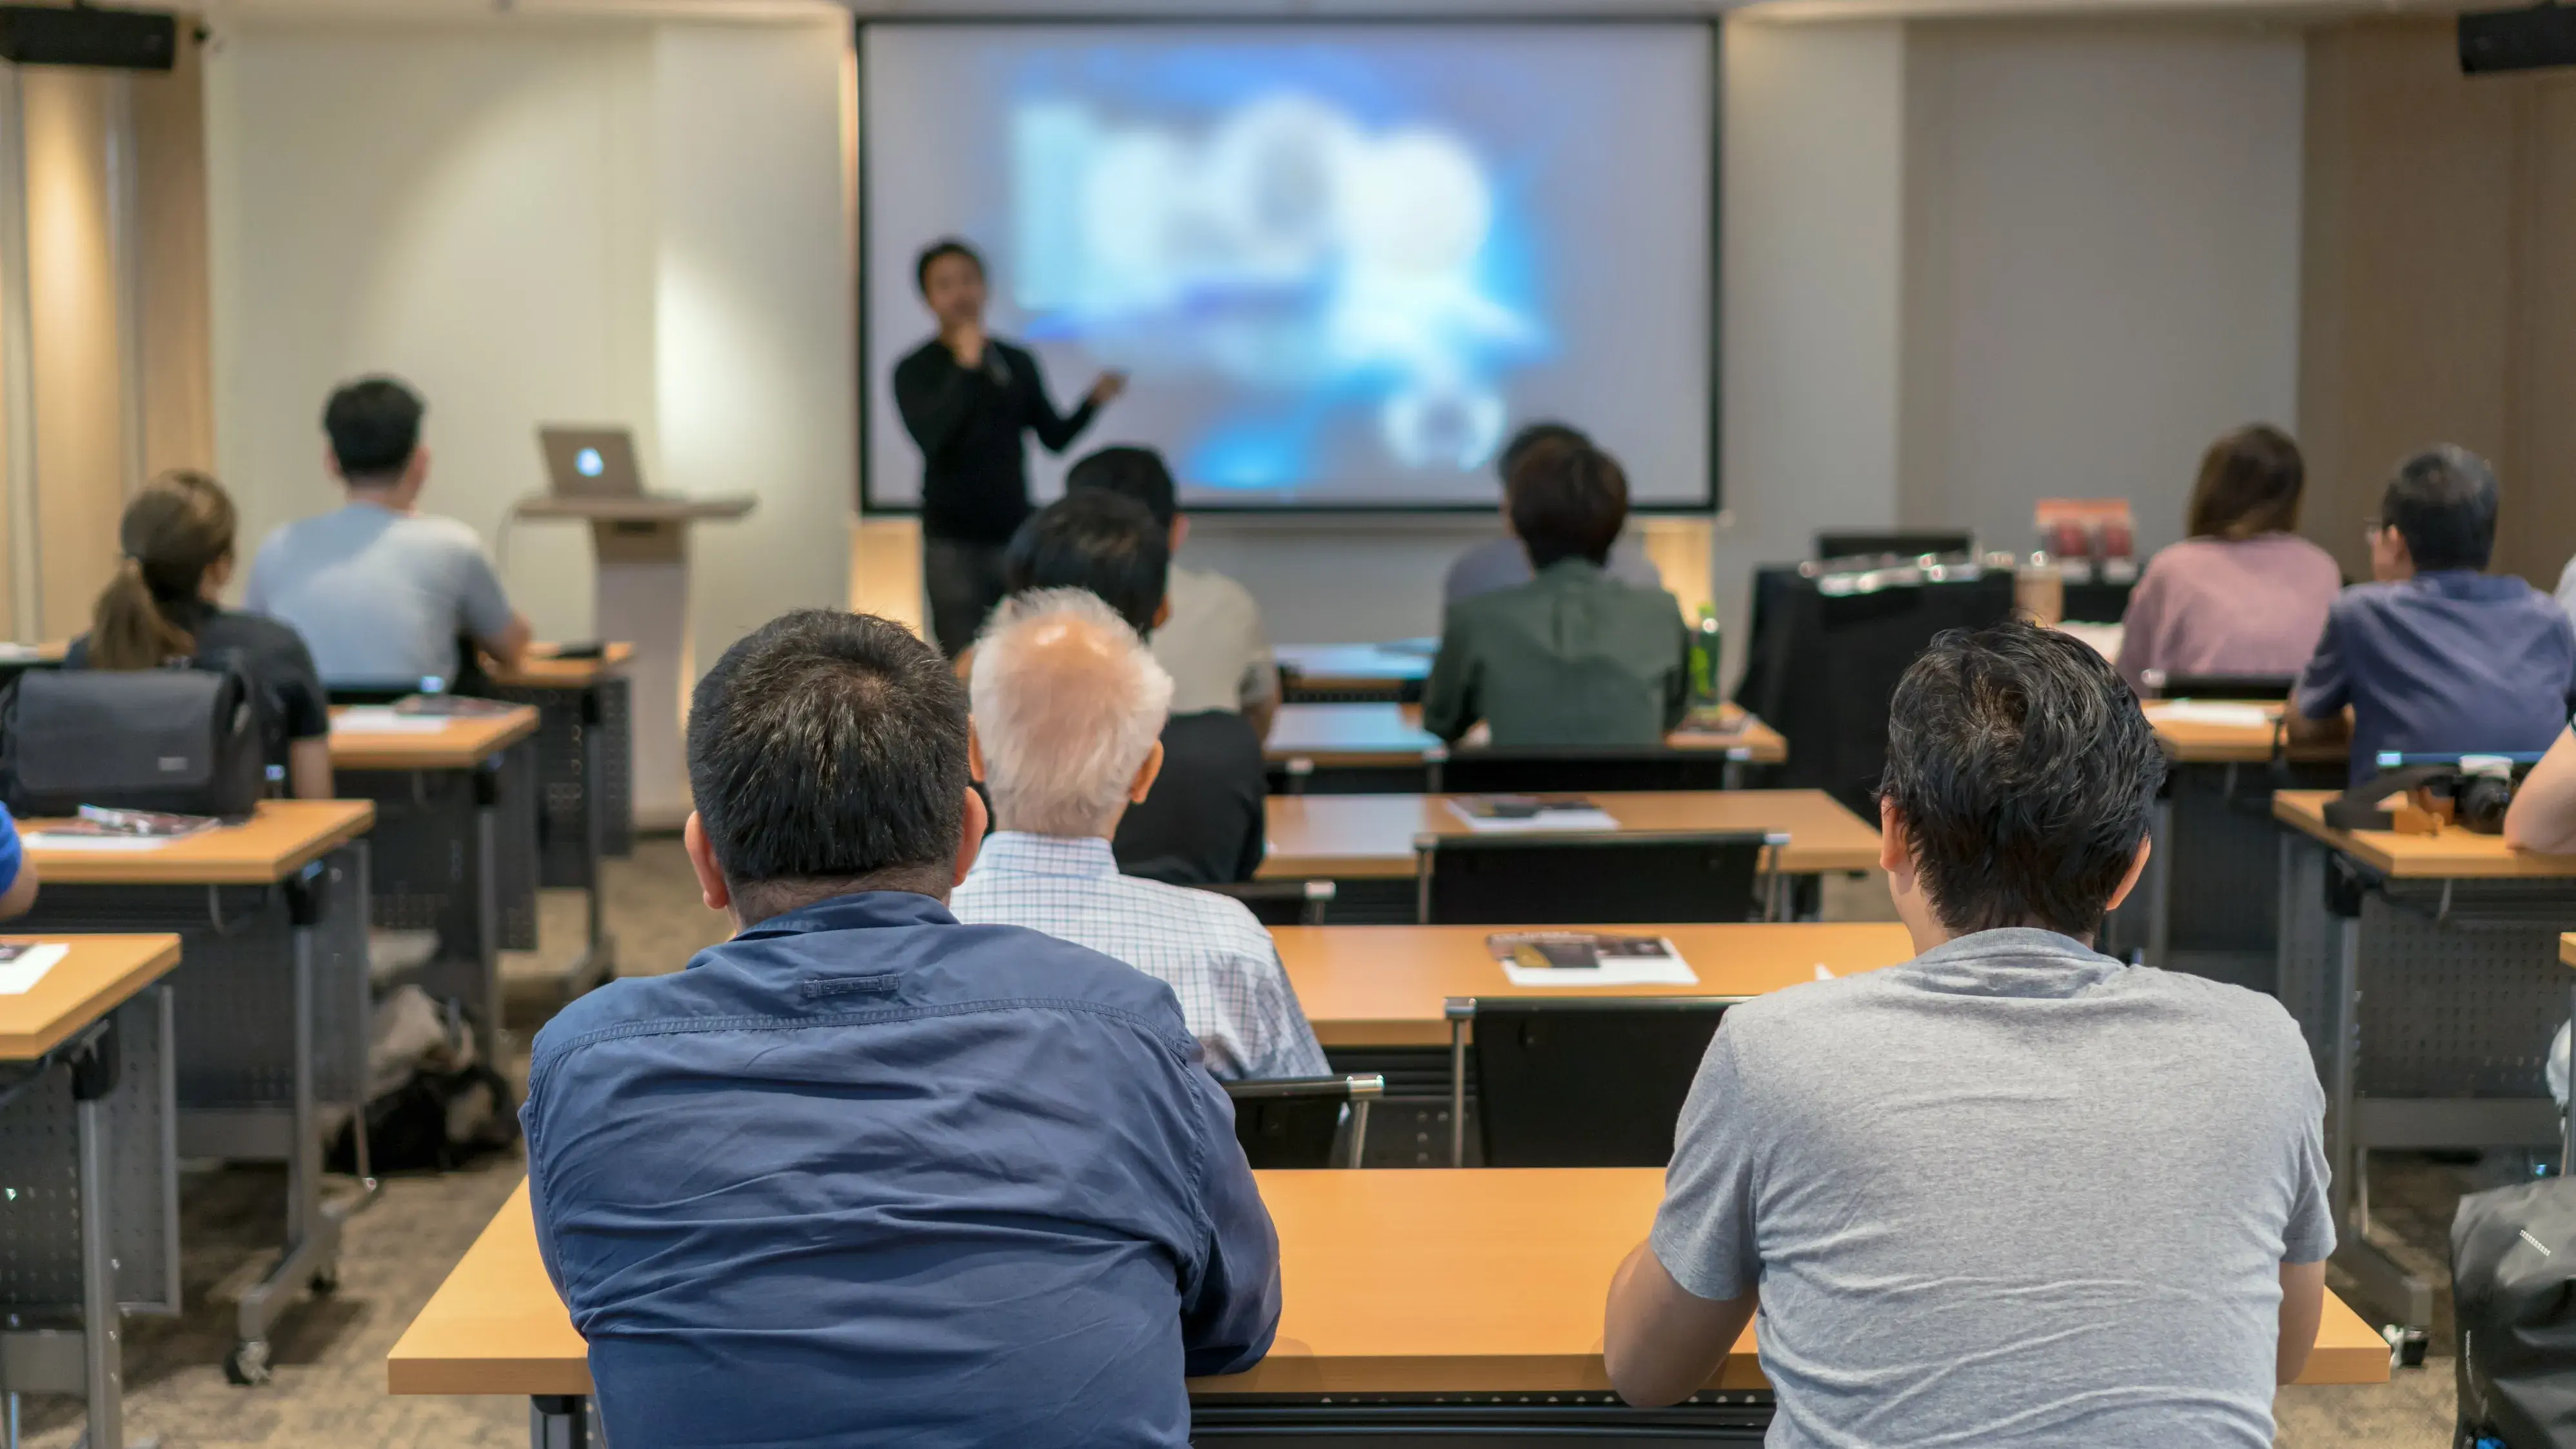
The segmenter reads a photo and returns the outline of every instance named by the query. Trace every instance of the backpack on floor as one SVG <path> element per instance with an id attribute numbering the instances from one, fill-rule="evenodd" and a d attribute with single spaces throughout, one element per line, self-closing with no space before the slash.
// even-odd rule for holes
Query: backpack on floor
<path id="1" fill-rule="evenodd" d="M 369 1053 L 370 1088 L 364 1114 L 368 1174 L 451 1170 L 484 1153 L 508 1146 L 517 1136 L 515 1105 L 508 1081 L 476 1057 L 475 1038 L 461 1010 L 443 1008 L 416 985 L 403 985 L 385 996 L 375 1008 Z M 356 1172 L 358 1163 L 352 1127 L 344 1127 L 331 1146 L 327 1165 L 333 1171 Z"/>
<path id="2" fill-rule="evenodd" d="M 2463 1449 L 2576 1449 L 2576 1179 L 2556 1177 L 2463 1196 L 2451 1231 L 2451 1266 L 2460 1351 L 2457 1362 L 2458 1444 Z"/>

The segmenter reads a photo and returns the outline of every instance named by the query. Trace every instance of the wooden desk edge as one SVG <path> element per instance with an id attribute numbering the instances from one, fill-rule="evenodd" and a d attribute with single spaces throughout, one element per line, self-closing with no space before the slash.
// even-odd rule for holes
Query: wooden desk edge
<path id="1" fill-rule="evenodd" d="M 478 735 L 469 743 L 458 743 L 446 738 L 446 730 L 437 735 L 390 732 L 351 731 L 330 736 L 333 768 L 362 772 L 470 768 L 535 735 L 541 726 L 541 717 L 533 705 L 514 705 L 509 715 L 456 717 L 477 727 L 489 727 L 489 735 Z"/>
<path id="2" fill-rule="evenodd" d="M 174 933 L 120 933 L 103 937 L 73 933 L 52 937 L 34 935 L 0 938 L 20 945 L 62 940 L 77 947 L 79 940 L 156 941 L 160 944 L 107 986 L 92 992 L 81 1010 L 58 1019 L 45 1031 L 19 1036 L 0 1035 L 0 1061 L 26 1062 L 37 1058 L 130 999 L 150 983 L 176 967 L 181 955 L 181 938 Z"/>
<path id="3" fill-rule="evenodd" d="M 2562 964 L 2576 968 L 2576 933 L 2567 933 L 2560 936 L 2560 956 Z"/>
<path id="4" fill-rule="evenodd" d="M 37 864 L 40 882 L 49 884 L 170 885 L 271 885 L 369 831 L 376 820 L 376 804 L 368 799 L 303 802 L 347 807 L 341 818 L 322 834 L 304 840 L 291 852 L 259 859 L 238 859 L 210 863 L 193 862 L 183 855 L 174 860 L 165 852 L 51 851 L 29 846 L 27 853 Z"/>

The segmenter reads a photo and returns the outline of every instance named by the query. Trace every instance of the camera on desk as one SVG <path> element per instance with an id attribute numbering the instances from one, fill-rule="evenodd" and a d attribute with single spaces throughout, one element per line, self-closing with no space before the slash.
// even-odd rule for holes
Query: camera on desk
<path id="1" fill-rule="evenodd" d="M 2449 824 L 2479 834 L 2500 834 L 2519 779 L 2539 758 L 2539 754 L 2416 755 L 2382 751 L 2375 759 L 2380 773 L 2326 804 L 2323 813 L 2327 825 L 2343 830 L 2386 830 L 2404 834 L 2431 835 Z M 2395 809 L 2386 808 L 2391 797 L 2402 794 L 2405 800 Z"/>

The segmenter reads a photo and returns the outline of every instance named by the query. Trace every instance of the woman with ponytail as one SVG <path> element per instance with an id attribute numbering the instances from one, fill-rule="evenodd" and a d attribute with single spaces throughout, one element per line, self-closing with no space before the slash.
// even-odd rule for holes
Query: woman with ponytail
<path id="1" fill-rule="evenodd" d="M 274 619 L 222 609 L 217 601 L 235 566 L 236 513 L 218 482 L 203 473 L 176 469 L 154 478 L 126 507 L 120 527 L 121 567 L 97 600 L 91 633 L 71 643 L 64 667 L 133 670 L 228 657 L 246 672 L 261 700 L 263 736 L 270 742 L 270 765 L 282 767 L 293 796 L 326 799 L 331 792 L 327 700 L 306 646 L 292 629 Z"/>

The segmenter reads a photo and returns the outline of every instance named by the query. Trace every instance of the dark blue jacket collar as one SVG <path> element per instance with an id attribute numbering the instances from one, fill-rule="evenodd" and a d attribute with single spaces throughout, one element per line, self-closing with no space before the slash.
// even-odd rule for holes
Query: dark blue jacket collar
<path id="1" fill-rule="evenodd" d="M 869 891 L 824 899 L 769 918 L 740 932 L 732 940 L 747 941 L 816 932 L 893 927 L 957 925 L 957 920 L 940 901 L 920 893 L 900 891 Z"/>

